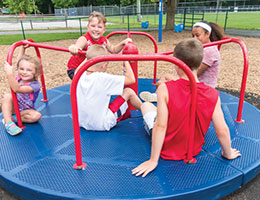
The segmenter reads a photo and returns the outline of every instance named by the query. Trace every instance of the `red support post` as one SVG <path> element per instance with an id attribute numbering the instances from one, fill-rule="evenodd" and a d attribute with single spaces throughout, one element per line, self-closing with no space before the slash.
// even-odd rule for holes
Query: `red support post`
<path id="1" fill-rule="evenodd" d="M 74 168 L 79 169 L 85 168 L 86 164 L 82 162 L 81 148 L 80 135 L 80 131 L 78 118 L 78 114 L 77 99 L 76 92 L 78 81 L 80 77 L 86 70 L 86 69 L 95 64 L 100 62 L 111 61 L 163 61 L 170 62 L 180 67 L 187 75 L 191 83 L 191 94 L 190 117 L 190 138 L 188 142 L 187 157 L 188 158 L 184 160 L 188 163 L 193 163 L 197 161 L 193 156 L 192 152 L 193 148 L 195 124 L 195 114 L 197 98 L 197 87 L 195 79 L 191 71 L 186 64 L 176 58 L 172 56 L 168 56 L 156 54 L 147 54 L 143 55 L 109 55 L 96 57 L 88 61 L 82 66 L 74 77 L 72 81 L 71 88 L 71 96 L 72 116 L 73 120 L 74 138 L 75 143 L 76 161 Z"/>
<path id="2" fill-rule="evenodd" d="M 130 63 L 132 70 L 135 76 L 135 83 L 131 85 L 125 87 L 128 87 L 134 90 L 134 91 L 138 96 L 138 62 L 136 61 L 132 61 L 128 62 Z M 127 44 L 126 44 L 122 52 L 122 54 L 138 54 L 138 50 L 136 45 L 134 43 L 130 42 Z M 131 111 L 132 110 L 136 110 L 129 102 L 128 105 Z"/>
<path id="3" fill-rule="evenodd" d="M 131 33 L 133 35 L 142 35 L 148 37 L 152 42 L 154 46 L 154 53 L 158 53 L 158 47 L 156 41 L 152 36 L 147 33 L 143 32 L 139 32 L 123 31 L 116 31 L 111 33 L 106 36 L 107 38 L 107 39 L 114 35 L 119 34 L 128 34 L 126 35 L 130 38 Z M 154 61 L 154 73 L 153 84 L 157 83 L 156 82 L 157 72 L 157 61 Z"/>

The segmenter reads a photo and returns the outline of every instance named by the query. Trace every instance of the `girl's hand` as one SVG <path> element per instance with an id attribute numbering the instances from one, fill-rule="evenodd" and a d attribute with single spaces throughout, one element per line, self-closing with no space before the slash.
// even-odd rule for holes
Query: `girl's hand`
<path id="1" fill-rule="evenodd" d="M 4 68 L 7 75 L 13 74 L 13 66 L 12 66 L 7 62 L 4 63 Z"/>
<path id="2" fill-rule="evenodd" d="M 73 44 L 74 45 L 70 45 L 68 49 L 69 49 L 70 53 L 74 55 L 78 54 L 78 50 L 83 50 L 81 48 L 77 48 L 79 47 L 77 46 Z"/>
<path id="3" fill-rule="evenodd" d="M 25 49 L 26 49 L 30 47 L 28 44 L 26 44 L 21 46 Z"/>
<path id="4" fill-rule="evenodd" d="M 128 42 L 132 42 L 132 39 L 130 38 L 128 38 L 124 40 L 124 44 L 125 46 Z"/>

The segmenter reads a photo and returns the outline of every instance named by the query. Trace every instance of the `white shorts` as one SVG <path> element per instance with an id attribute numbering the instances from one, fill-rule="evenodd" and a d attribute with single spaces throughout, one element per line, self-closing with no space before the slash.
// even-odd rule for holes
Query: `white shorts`
<path id="1" fill-rule="evenodd" d="M 154 126 L 155 121 L 157 116 L 157 112 L 155 111 L 150 112 L 146 113 L 143 117 L 144 121 L 144 127 L 148 134 L 151 135 L 152 130 Z"/>

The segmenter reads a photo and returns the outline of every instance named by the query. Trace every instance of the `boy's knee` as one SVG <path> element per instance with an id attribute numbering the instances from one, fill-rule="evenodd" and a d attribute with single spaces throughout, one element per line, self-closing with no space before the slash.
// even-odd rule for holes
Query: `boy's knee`
<path id="1" fill-rule="evenodd" d="M 150 106 L 151 103 L 149 102 L 143 102 L 141 106 L 141 109 L 143 109 L 149 106 Z"/>
<path id="2" fill-rule="evenodd" d="M 147 113 L 148 112 L 155 111 L 156 109 L 156 108 L 152 103 L 148 102 L 143 102 L 141 106 L 141 111 L 143 115 Z"/>

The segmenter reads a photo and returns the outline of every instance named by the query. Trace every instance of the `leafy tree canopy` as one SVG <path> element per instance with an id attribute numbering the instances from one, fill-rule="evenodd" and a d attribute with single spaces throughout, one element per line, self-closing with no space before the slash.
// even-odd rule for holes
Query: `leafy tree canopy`
<path id="1" fill-rule="evenodd" d="M 59 8 L 63 8 L 76 7 L 77 4 L 79 0 L 51 0 L 54 6 L 54 8 L 59 9 Z"/>
<path id="2" fill-rule="evenodd" d="M 34 3 L 33 0 L 3 0 L 3 4 L 9 9 L 10 9 L 12 13 L 19 13 L 23 12 L 29 14 L 33 12 L 35 8 L 37 11 L 37 6 L 34 7 Z"/>

